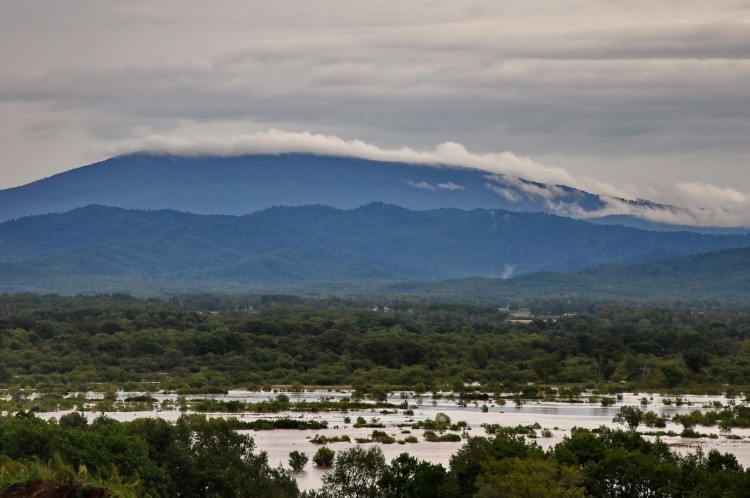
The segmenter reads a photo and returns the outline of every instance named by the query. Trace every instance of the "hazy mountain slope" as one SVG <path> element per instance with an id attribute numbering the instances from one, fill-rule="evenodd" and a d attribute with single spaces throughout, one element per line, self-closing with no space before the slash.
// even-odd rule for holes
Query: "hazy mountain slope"
<path id="1" fill-rule="evenodd" d="M 615 226 L 600 226 L 561 217 L 537 213 L 515 213 L 498 210 L 471 210 L 443 209 L 428 211 L 413 211 L 379 202 L 351 210 L 339 210 L 324 206 L 278 207 L 244 216 L 211 216 L 182 213 L 168 210 L 150 211 L 91 206 L 64 213 L 29 217 L 0 224 L 0 262 L 9 263 L 3 271 L 8 274 L 5 289 L 22 289 L 14 284 L 30 284 L 48 278 L 96 276 L 114 280 L 128 278 L 147 279 L 167 287 L 178 281 L 196 287 L 226 283 L 268 284 L 306 282 L 354 282 L 487 277 L 542 271 L 568 272 L 605 262 L 643 261 L 733 247 L 750 246 L 750 235 L 715 236 L 683 232 L 657 233 Z M 23 276 L 30 271 L 47 277 Z"/>
<path id="2" fill-rule="evenodd" d="M 635 299 L 639 300 L 666 299 L 671 300 L 686 299 L 703 301 L 717 299 L 746 301 L 750 296 L 750 248 L 738 248 L 638 264 L 625 264 L 621 263 L 601 265 L 566 274 L 550 272 L 538 272 L 504 280 L 480 278 L 435 282 L 398 283 L 387 287 L 388 292 L 452 297 L 459 296 L 495 302 L 522 297 L 530 298 L 584 295 Z"/>
<path id="3" fill-rule="evenodd" d="M 639 265 L 614 264 L 604 265 L 579 271 L 575 274 L 591 282 L 614 283 L 634 289 L 648 289 L 664 293 L 669 289 L 674 289 L 677 294 L 681 292 L 692 293 L 723 291 L 728 295 L 750 296 L 750 248 L 740 248 L 708 253 L 698 254 L 680 258 L 652 262 Z"/>

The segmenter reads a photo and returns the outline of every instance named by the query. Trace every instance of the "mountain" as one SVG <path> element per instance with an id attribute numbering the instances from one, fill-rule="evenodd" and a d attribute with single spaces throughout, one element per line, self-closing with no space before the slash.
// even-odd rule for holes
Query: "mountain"
<path id="1" fill-rule="evenodd" d="M 618 226 L 602 226 L 543 213 L 520 213 L 494 209 L 416 211 L 381 203 L 372 203 L 355 209 L 342 210 L 324 206 L 277 207 L 242 216 L 192 214 L 168 210 L 131 210 L 93 205 L 64 213 L 33 216 L 0 223 L 0 291 L 45 290 L 50 291 L 234 289 L 328 283 L 364 283 L 510 276 L 542 271 L 572 272 L 603 263 L 643 262 L 729 248 L 750 246 L 750 235 L 706 235 L 687 232 L 652 232 Z"/>
<path id="2" fill-rule="evenodd" d="M 385 162 L 345 157 L 319 156 L 307 154 L 252 155 L 234 157 L 186 157 L 140 153 L 120 156 L 69 171 L 16 188 L 0 190 L 0 221 L 32 215 L 62 212 L 94 204 L 131 209 L 169 209 L 200 214 L 242 215 L 275 206 L 297 206 L 322 204 L 346 210 L 377 201 L 417 210 L 448 208 L 471 209 L 505 209 L 517 211 L 551 212 L 556 214 L 597 212 L 606 202 L 597 195 L 560 185 L 546 185 L 469 168 Z M 667 209 L 656 204 L 649 204 L 650 209 Z"/>

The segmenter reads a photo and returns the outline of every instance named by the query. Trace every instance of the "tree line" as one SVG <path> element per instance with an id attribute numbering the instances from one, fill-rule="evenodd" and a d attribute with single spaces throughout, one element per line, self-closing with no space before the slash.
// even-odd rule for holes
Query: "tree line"
<path id="1" fill-rule="evenodd" d="M 281 296 L 266 296 L 219 311 L 195 311 L 183 300 L 138 299 L 120 295 L 103 297 L 15 296 L 0 298 L 0 380 L 0 385 L 47 390 L 85 390 L 102 383 L 126 389 L 163 389 L 186 392 L 220 392 L 234 387 L 269 388 L 273 385 L 352 386 L 363 393 L 392 389 L 465 391 L 468 384 L 477 383 L 487 392 L 507 392 L 523 389 L 529 384 L 573 384 L 629 390 L 717 390 L 728 384 L 739 390 L 750 383 L 750 317 L 746 314 L 724 311 L 699 312 L 683 309 L 598 306 L 586 313 L 536 318 L 525 324 L 507 322 L 507 312 L 491 306 L 430 303 L 391 302 L 387 312 L 361 303 L 337 299 L 313 300 Z"/>

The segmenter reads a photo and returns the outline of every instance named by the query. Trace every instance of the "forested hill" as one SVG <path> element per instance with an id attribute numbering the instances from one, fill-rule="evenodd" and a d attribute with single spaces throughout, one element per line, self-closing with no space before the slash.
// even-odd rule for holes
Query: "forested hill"
<path id="1" fill-rule="evenodd" d="M 478 278 L 438 282 L 401 283 L 388 286 L 388 292 L 448 297 L 470 296 L 477 300 L 496 301 L 496 296 L 527 298 L 568 295 L 626 298 L 645 302 L 662 301 L 673 303 L 685 299 L 704 302 L 718 299 L 746 303 L 750 295 L 750 248 L 739 248 L 636 264 L 616 263 L 595 266 L 571 273 L 539 272 L 505 280 Z"/>
<path id="2" fill-rule="evenodd" d="M 91 206 L 60 214 L 29 217 L 0 224 L 0 291 L 53 290 L 69 291 L 226 288 L 230 284 L 238 286 L 325 282 L 357 282 L 452 279 L 471 277 L 506 277 L 540 271 L 571 272 L 599 264 L 617 262 L 644 262 L 735 247 L 750 247 L 750 235 L 705 235 L 683 232 L 652 232 L 616 226 L 601 226 L 546 214 L 485 210 L 443 209 L 419 212 L 376 202 L 350 211 L 321 206 L 273 208 L 245 216 L 206 216 L 166 210 L 148 211 Z M 87 288 L 76 287 L 86 281 Z"/>

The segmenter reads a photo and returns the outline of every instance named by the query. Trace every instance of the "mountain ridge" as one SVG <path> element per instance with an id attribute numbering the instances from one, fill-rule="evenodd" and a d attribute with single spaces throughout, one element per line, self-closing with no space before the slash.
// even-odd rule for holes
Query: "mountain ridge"
<path id="1" fill-rule="evenodd" d="M 277 207 L 242 216 L 190 214 L 172 210 L 131 210 L 94 205 L 59 214 L 38 215 L 0 223 L 0 261 L 7 291 L 22 290 L 46 279 L 75 281 L 89 276 L 114 282 L 120 279 L 140 279 L 169 288 L 172 284 L 216 287 L 225 284 L 240 286 L 338 282 L 357 283 L 406 280 L 437 280 L 482 277 L 495 278 L 542 271 L 573 272 L 602 263 L 648 261 L 750 245 L 749 235 L 705 235 L 688 232 L 652 232 L 617 226 L 595 224 L 542 213 L 524 213 L 495 209 L 460 210 L 452 207 L 420 212 L 379 202 L 345 210 L 319 205 L 303 207 Z"/>

